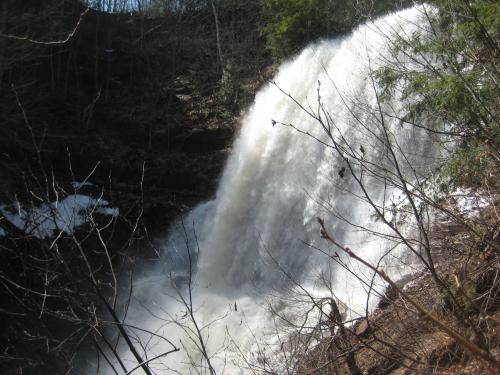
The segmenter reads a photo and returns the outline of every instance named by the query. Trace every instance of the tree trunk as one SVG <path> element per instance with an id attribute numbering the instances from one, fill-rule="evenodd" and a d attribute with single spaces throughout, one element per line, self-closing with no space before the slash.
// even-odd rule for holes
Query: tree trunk
<path id="1" fill-rule="evenodd" d="M 344 326 L 342 316 L 334 299 L 332 298 L 330 302 L 331 309 L 329 319 L 332 326 L 331 332 L 333 337 L 334 333 L 333 327 L 338 326 L 338 334 L 343 345 L 341 345 L 341 350 L 346 352 L 345 359 L 351 375 L 362 375 L 362 374 L 356 362 L 352 346 L 349 340 L 348 333 Z"/>
<path id="2" fill-rule="evenodd" d="M 2 5 L 0 17 L 0 33 L 4 34 L 6 32 L 7 24 L 8 1 L 9 0 L 3 0 Z M 5 56 L 4 52 L 5 50 L 6 38 L 0 38 L 0 90 L 2 86 L 3 76 L 5 67 L 4 60 Z"/>
<path id="3" fill-rule="evenodd" d="M 220 69 L 221 77 L 224 70 L 224 66 L 223 57 L 220 38 L 220 34 L 218 18 L 217 10 L 215 5 L 214 0 L 210 0 L 211 5 L 214 17 L 216 32 L 216 39 L 217 47 L 218 61 L 220 65 Z"/>

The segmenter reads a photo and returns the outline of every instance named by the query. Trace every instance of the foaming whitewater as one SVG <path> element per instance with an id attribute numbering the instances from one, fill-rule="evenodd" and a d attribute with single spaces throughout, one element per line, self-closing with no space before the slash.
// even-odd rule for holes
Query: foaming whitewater
<path id="1" fill-rule="evenodd" d="M 165 336 L 182 351 L 150 362 L 152 370 L 158 373 L 194 373 L 206 364 L 201 358 L 195 327 L 180 297 L 188 299 L 188 247 L 192 262 L 192 290 L 193 312 L 213 365 L 218 373 L 247 373 L 247 367 L 254 357 L 249 353 L 261 350 L 263 343 L 277 341 L 276 310 L 293 317 L 301 303 L 296 295 L 309 293 L 313 297 L 336 297 L 348 306 L 352 315 L 362 315 L 366 309 L 367 287 L 325 255 L 335 253 L 320 237 L 316 217 L 323 218 L 330 233 L 337 241 L 348 246 L 374 265 L 388 249 L 398 247 L 383 264 L 394 276 L 407 271 L 400 262 L 406 251 L 398 244 L 371 232 L 387 233 L 385 226 L 373 217 L 374 210 L 363 198 L 363 193 L 348 170 L 341 176 L 340 170 L 346 166 L 342 156 L 322 143 L 331 144 L 320 125 L 307 112 L 317 113 L 319 96 L 334 125 L 333 135 L 339 140 L 340 133 L 355 152 L 363 148 L 363 160 L 392 170 L 395 166 L 389 161 L 387 144 L 379 137 L 382 127 L 370 71 L 384 65 L 390 49 L 389 36 L 396 32 L 407 37 L 422 29 L 416 25 L 421 17 L 420 8 L 412 8 L 382 18 L 359 27 L 350 35 L 309 46 L 298 56 L 281 67 L 274 80 L 257 94 L 254 104 L 243 117 L 241 130 L 222 176 L 215 200 L 200 205 L 174 225 L 163 242 L 161 260 L 152 268 L 148 268 L 134 283 L 132 303 L 127 316 L 127 322 L 154 332 L 157 336 L 133 331 L 143 343 L 146 358 L 152 358 L 170 349 L 169 343 L 157 337 Z M 404 159 L 400 154 L 401 167 L 410 174 L 426 174 L 434 164 L 432 142 L 417 129 L 405 127 L 393 118 L 405 113 L 404 102 L 394 100 L 383 107 L 391 115 L 384 118 L 390 137 L 405 153 Z M 401 192 L 366 173 L 363 179 L 372 200 L 382 208 L 397 201 Z M 347 259 L 342 259 L 360 278 L 371 282 L 372 274 Z M 130 369 L 138 365 L 123 346 L 126 367 Z M 359 162 L 354 173 L 361 173 L 363 164 Z M 274 314 L 267 308 L 272 305 Z"/>

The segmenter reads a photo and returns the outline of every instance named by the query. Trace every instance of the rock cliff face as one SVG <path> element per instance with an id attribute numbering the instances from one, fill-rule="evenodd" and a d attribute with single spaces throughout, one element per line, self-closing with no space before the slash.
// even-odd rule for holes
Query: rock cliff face
<path id="1" fill-rule="evenodd" d="M 254 22 L 242 13 L 239 33 L 232 36 L 231 50 L 226 50 L 226 58 L 239 68 L 234 70 L 232 87 L 237 87 L 230 97 L 221 94 L 221 73 L 218 67 L 213 26 L 201 10 L 183 19 L 174 13 L 152 18 L 137 14 L 107 14 L 91 10 L 83 17 L 74 37 L 66 43 L 51 45 L 36 44 L 15 40 L 5 42 L 12 58 L 2 65 L 0 112 L 1 129 L 0 147 L 3 151 L 0 160 L 1 201 L 29 200 L 29 191 L 46 173 L 53 174 L 58 183 L 69 188 L 72 181 L 82 181 L 86 179 L 105 190 L 105 196 L 113 195 L 115 204 L 125 212 L 136 206 L 140 196 L 146 224 L 154 231 L 162 229 L 173 216 L 188 209 L 196 203 L 213 195 L 236 129 L 238 111 L 250 101 L 257 86 L 260 68 L 268 63 L 266 56 L 255 52 L 263 44 L 256 35 Z M 82 5 L 76 0 L 67 2 L 52 15 L 51 28 L 33 26 L 35 20 L 45 20 L 51 8 L 29 3 L 10 7 L 6 33 L 16 35 L 29 35 L 42 41 L 60 40 L 71 31 L 83 12 Z M 231 25 L 226 21 L 227 30 L 222 29 L 222 41 L 229 36 Z"/>

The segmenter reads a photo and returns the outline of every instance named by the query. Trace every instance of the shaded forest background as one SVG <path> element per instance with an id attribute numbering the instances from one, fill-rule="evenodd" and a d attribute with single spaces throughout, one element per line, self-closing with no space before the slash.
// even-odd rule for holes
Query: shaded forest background
<path id="1" fill-rule="evenodd" d="M 69 167 L 70 161 L 76 179 L 83 179 L 99 162 L 92 179 L 105 186 L 112 177 L 115 189 L 126 191 L 119 198 L 128 197 L 141 175 L 142 164 L 145 160 L 145 194 L 155 197 L 155 206 L 166 219 L 165 211 L 178 212 L 185 199 L 188 205 L 213 193 L 215 184 L 236 127 L 236 115 L 251 103 L 254 92 L 272 71 L 272 64 L 297 51 L 307 43 L 320 37 L 337 35 L 348 30 L 365 16 L 346 1 L 339 12 L 337 2 L 218 1 L 216 15 L 220 30 L 220 43 L 223 60 L 219 58 L 213 9 L 208 1 L 164 2 L 90 2 L 92 8 L 84 13 L 86 5 L 79 1 L 4 1 L 1 5 L 0 32 L 7 36 L 0 39 L 1 138 L 0 136 L 2 200 L 13 201 L 13 193 L 21 200 L 27 180 L 39 178 L 40 156 L 44 169 L 54 172 L 60 182 L 70 182 Z M 112 14 L 103 10 L 129 10 Z"/>

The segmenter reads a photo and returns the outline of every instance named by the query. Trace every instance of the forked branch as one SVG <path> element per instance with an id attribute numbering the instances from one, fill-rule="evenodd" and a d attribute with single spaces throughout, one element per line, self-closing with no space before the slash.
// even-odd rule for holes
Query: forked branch
<path id="1" fill-rule="evenodd" d="M 43 45 L 50 46 L 59 45 L 63 45 L 67 43 L 74 37 L 87 13 L 90 11 L 90 8 L 86 8 L 80 15 L 79 19 L 76 24 L 72 31 L 67 35 L 65 39 L 54 41 L 43 41 L 32 39 L 28 37 L 8 34 L 0 33 L 0 38 L 9 39 L 24 42 L 26 42 L 37 45 Z"/>

